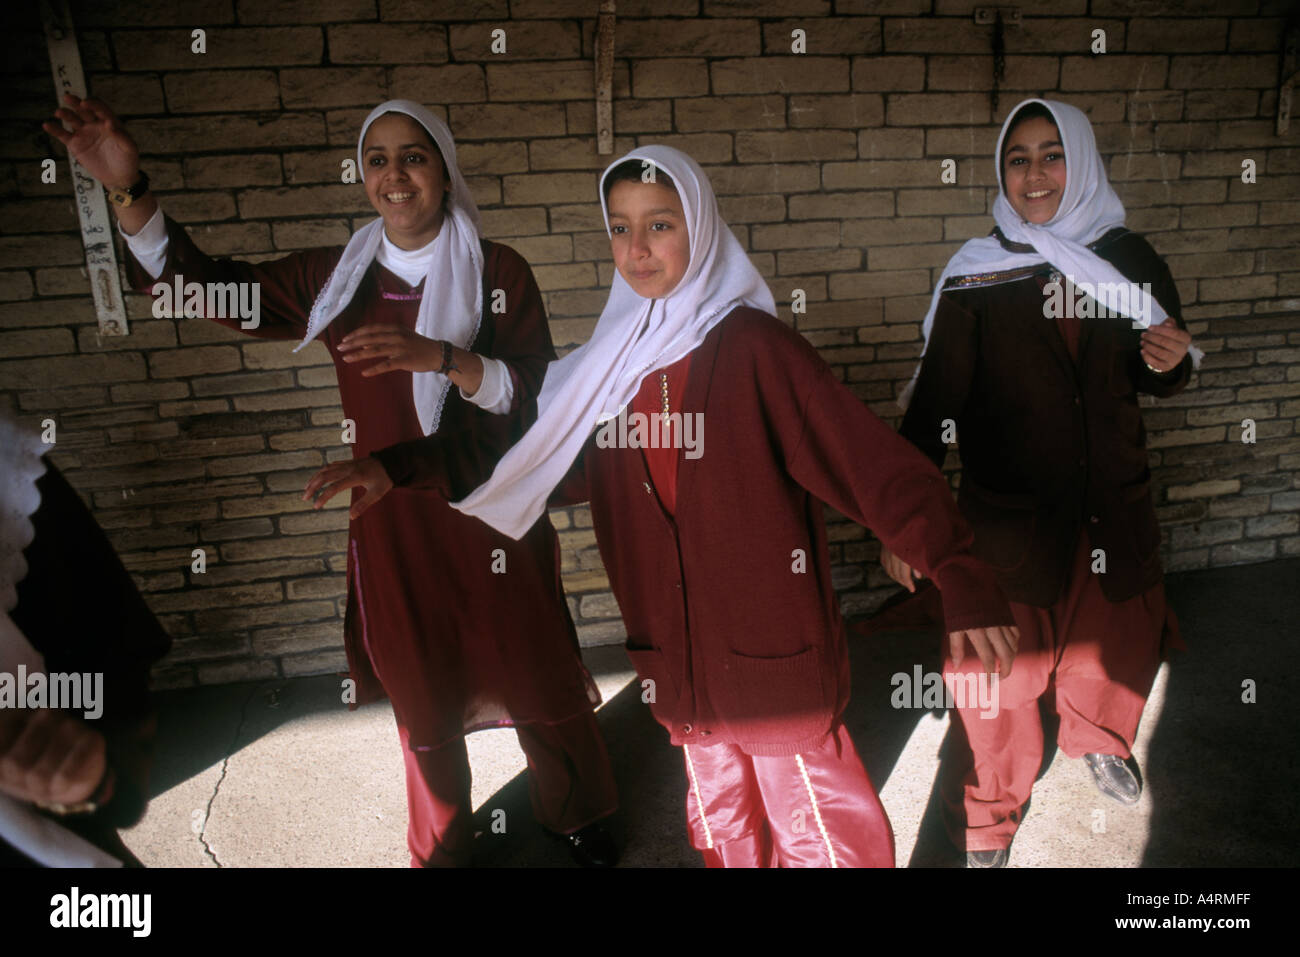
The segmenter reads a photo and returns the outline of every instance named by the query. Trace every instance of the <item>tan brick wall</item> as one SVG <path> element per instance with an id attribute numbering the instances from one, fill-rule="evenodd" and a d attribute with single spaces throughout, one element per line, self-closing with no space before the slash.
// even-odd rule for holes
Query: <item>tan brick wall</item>
<path id="1" fill-rule="evenodd" d="M 1300 556 L 1300 121 L 1274 136 L 1279 48 L 1288 7 L 1282 0 L 1029 0 L 1023 26 L 1006 30 L 1001 102 L 991 103 L 991 28 L 973 24 L 974 0 L 621 0 L 614 75 L 616 149 L 663 141 L 693 153 L 709 171 L 728 220 L 773 289 L 782 315 L 810 338 L 850 387 L 880 414 L 897 421 L 893 399 L 920 351 L 919 325 L 933 283 L 949 254 L 970 237 L 987 233 L 994 193 L 990 154 L 1005 111 L 1024 95 L 1051 95 L 1080 106 L 1092 119 L 1131 226 L 1147 234 L 1178 280 L 1187 320 L 1209 358 L 1188 391 L 1149 406 L 1146 417 L 1168 568 L 1173 570 Z M 203 321 L 154 319 L 145 297 L 129 296 L 132 334 L 125 339 L 100 340 L 92 307 L 62 155 L 39 129 L 53 97 L 34 4 L 21 5 L 4 39 L 6 97 L 0 114 L 0 401 L 27 420 L 58 422 L 54 459 L 90 504 L 177 644 L 158 676 L 165 685 L 303 674 L 341 668 L 345 516 L 336 508 L 313 514 L 297 497 L 308 475 L 325 462 L 345 456 L 333 372 L 322 349 L 255 341 Z M 256 258 L 337 242 L 373 214 L 360 187 L 338 183 L 340 161 L 351 154 L 359 120 L 381 98 L 405 96 L 427 103 L 450 120 L 490 238 L 514 244 L 533 264 L 551 316 L 553 334 L 564 351 L 585 340 L 603 303 L 610 264 L 596 197 L 592 62 L 595 0 L 122 0 L 73 3 L 83 60 L 93 90 L 126 117 L 165 208 L 211 253 Z M 584 507 L 558 513 L 565 580 L 584 643 L 616 641 L 622 634 Z M 869 532 L 836 518 L 830 531 L 837 586 L 850 613 L 873 608 L 889 591 Z M 59 155 L 60 183 L 43 186 L 39 162 Z M 191 549 L 208 551 L 207 575 L 190 574 Z M 207 54 L 190 53 L 190 30 L 207 30 Z M 958 182 L 940 183 L 940 162 L 955 158 Z M 1255 419 L 1258 442 L 1239 441 L 1242 418 Z M 790 316 L 795 288 L 807 293 L 807 314 Z M 790 53 L 791 31 L 804 30 L 807 54 Z M 492 30 L 507 32 L 506 55 L 489 49 Z M 1258 181 L 1240 182 L 1243 159 L 1254 159 Z M 1105 55 L 1091 54 L 1094 29 L 1105 29 Z"/>

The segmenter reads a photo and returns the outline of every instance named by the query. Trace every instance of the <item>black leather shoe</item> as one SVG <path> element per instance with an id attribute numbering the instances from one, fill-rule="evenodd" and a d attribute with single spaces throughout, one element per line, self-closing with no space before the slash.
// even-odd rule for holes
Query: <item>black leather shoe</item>
<path id="1" fill-rule="evenodd" d="M 1131 806 L 1137 804 L 1141 795 L 1142 788 L 1137 776 L 1125 760 L 1113 755 L 1094 753 L 1086 753 L 1084 758 L 1091 772 L 1095 783 L 1101 793 L 1125 805 Z"/>
<path id="2" fill-rule="evenodd" d="M 967 851 L 967 868 L 1004 868 L 1007 864 L 1009 853 L 1008 847 L 994 850 L 976 851 Z"/>
<path id="3" fill-rule="evenodd" d="M 619 850 L 605 821 L 598 821 L 568 835 L 554 834 L 553 836 L 565 843 L 576 863 L 583 867 L 602 868 L 615 866 L 619 858 Z"/>

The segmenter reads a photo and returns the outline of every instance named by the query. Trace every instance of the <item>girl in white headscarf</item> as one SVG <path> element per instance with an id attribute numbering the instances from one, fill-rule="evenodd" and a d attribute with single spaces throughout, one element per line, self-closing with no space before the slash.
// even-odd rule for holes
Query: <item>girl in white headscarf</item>
<path id="1" fill-rule="evenodd" d="M 512 249 L 480 238 L 477 209 L 456 162 L 455 144 L 444 122 L 408 99 L 378 105 L 362 123 L 355 156 L 368 200 L 380 217 L 359 228 L 344 247 L 323 247 L 256 264 L 208 258 L 176 223 L 163 217 L 139 169 L 135 144 L 103 103 L 70 99 L 45 129 L 63 141 L 89 171 L 108 186 L 132 256 L 127 266 L 135 286 L 171 299 L 190 282 L 232 284 L 258 305 L 251 315 L 213 315 L 199 297 L 179 296 L 186 309 L 256 337 L 322 342 L 334 361 L 344 417 L 339 438 L 318 440 L 362 459 L 375 449 L 429 434 L 455 433 L 470 438 L 458 465 L 481 481 L 523 426 L 553 350 L 537 285 L 526 262 Z M 474 836 L 464 735 L 479 728 L 514 726 L 531 762 L 535 813 L 546 828 L 564 836 L 583 863 L 611 864 L 616 853 L 602 822 L 617 804 L 607 757 L 591 710 L 600 698 L 579 656 L 576 636 L 558 580 L 556 535 L 544 517 L 510 539 L 453 510 L 439 496 L 406 492 L 372 509 L 354 501 L 348 535 L 345 641 L 357 705 L 384 695 L 392 701 L 406 762 L 410 820 L 408 839 L 413 864 L 467 862 Z M 325 634 L 335 616 L 332 582 L 310 577 L 288 593 L 302 599 L 277 613 L 240 614 L 210 627 L 217 632 L 316 619 Z M 254 646 L 281 655 L 293 673 L 326 665 L 289 657 L 294 651 L 320 648 L 320 640 L 255 632 Z M 292 575 L 321 573 L 330 544 L 295 560 Z M 321 453 L 290 434 L 270 439 L 273 447 L 321 461 Z M 281 412 L 252 431 L 293 429 L 282 420 L 306 414 Z M 238 376 L 229 386 L 240 391 L 281 387 Z M 233 408 L 252 414 L 275 405 L 237 397 Z M 282 528 L 284 534 L 327 529 L 312 524 Z M 202 395 L 217 395 L 227 381 L 218 379 Z"/>
<path id="2" fill-rule="evenodd" d="M 477 491 L 458 474 L 455 437 L 425 439 L 375 453 L 376 462 L 400 485 L 436 488 L 462 510 L 514 536 L 551 505 L 590 501 L 592 525 L 624 622 L 644 701 L 684 755 L 691 840 L 711 866 L 893 866 L 892 836 L 887 819 L 841 719 L 848 699 L 847 645 L 832 584 L 822 502 L 869 526 L 936 576 L 950 599 L 950 640 L 958 656 L 969 640 L 989 669 L 1009 669 L 1016 639 L 1009 612 L 989 573 L 965 551 L 970 537 L 937 470 L 870 412 L 837 378 L 806 341 L 775 318 L 773 296 L 721 216 L 708 179 L 693 159 L 669 147 L 644 145 L 613 164 L 602 177 L 602 199 L 617 275 L 590 342 L 547 368 L 536 422 Z M 312 480 L 369 487 L 363 463 Z"/>
<path id="3" fill-rule="evenodd" d="M 1177 289 L 1163 261 L 1139 235 L 1124 229 L 1125 209 L 1110 185 L 1086 115 L 1063 102 L 1031 99 L 1012 109 L 998 139 L 993 234 L 966 242 L 943 271 L 923 324 L 924 355 L 900 402 L 907 410 L 900 432 L 940 466 L 955 441 L 963 465 L 959 504 L 975 530 L 975 552 L 996 568 L 1023 635 L 1014 678 L 1001 683 L 1001 710 L 996 717 L 959 707 L 970 750 L 958 744 L 944 768 L 950 832 L 972 866 L 1002 866 L 1039 767 L 1043 740 L 1036 699 L 1053 680 L 1062 721 L 1058 742 L 1067 755 L 1085 757 L 1102 792 L 1128 805 L 1137 801 L 1141 786 L 1126 762 L 1163 645 L 1178 640 L 1175 617 L 1165 604 L 1139 392 L 1167 397 L 1185 386 L 1199 356 L 1181 319 Z M 918 572 L 885 546 L 881 563 L 909 591 Z"/>

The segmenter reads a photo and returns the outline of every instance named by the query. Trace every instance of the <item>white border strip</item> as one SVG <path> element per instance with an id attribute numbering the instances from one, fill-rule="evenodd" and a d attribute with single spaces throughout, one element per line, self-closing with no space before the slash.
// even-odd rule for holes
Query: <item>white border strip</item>
<path id="1" fill-rule="evenodd" d="M 810 779 L 802 755 L 796 753 L 795 758 L 810 799 L 815 820 L 827 850 L 831 868 L 838 868 L 837 861 L 833 847 L 825 827 Z"/>
<path id="2" fill-rule="evenodd" d="M 704 829 L 707 849 L 714 849 L 714 844 L 705 813 L 702 799 L 688 745 L 683 745 L 683 750 L 685 754 L 687 767 L 692 787 L 697 803 L 698 812 Z"/>
<path id="3" fill-rule="evenodd" d="M 127 317 L 105 195 L 98 182 L 69 154 L 88 275 L 98 320 L 99 335 L 122 336 L 128 333 Z M 56 101 L 61 107 L 65 91 L 84 98 L 86 86 L 75 34 L 66 0 L 41 0 L 40 5 L 56 91 Z"/>

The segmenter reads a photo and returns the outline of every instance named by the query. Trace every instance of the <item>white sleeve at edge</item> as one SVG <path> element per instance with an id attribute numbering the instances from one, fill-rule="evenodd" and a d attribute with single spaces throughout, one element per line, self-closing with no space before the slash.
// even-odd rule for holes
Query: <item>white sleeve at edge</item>
<path id="1" fill-rule="evenodd" d="M 120 222 L 118 228 L 132 254 L 149 275 L 155 279 L 162 274 L 165 264 L 168 245 L 168 237 L 163 213 L 160 207 L 147 223 L 135 234 L 129 235 L 122 231 Z"/>

